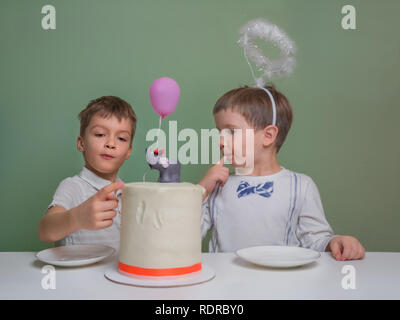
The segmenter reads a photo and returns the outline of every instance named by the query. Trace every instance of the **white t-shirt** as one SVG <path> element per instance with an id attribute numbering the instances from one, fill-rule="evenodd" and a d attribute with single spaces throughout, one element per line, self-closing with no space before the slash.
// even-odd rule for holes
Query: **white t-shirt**
<path id="1" fill-rule="evenodd" d="M 323 252 L 333 236 L 333 232 L 326 219 L 318 190 L 313 180 L 307 175 L 290 171 L 282 167 L 281 171 L 272 175 L 262 176 L 230 175 L 224 186 L 217 186 L 209 196 L 202 203 L 202 234 L 203 238 L 211 228 L 211 239 L 209 245 L 209 252 L 232 252 L 242 248 L 264 245 L 291 246 L 299 246 Z"/>
<path id="2" fill-rule="evenodd" d="M 79 205 L 91 197 L 104 187 L 111 183 L 111 181 L 101 178 L 85 167 L 83 167 L 79 174 L 72 177 L 69 177 L 61 181 L 56 190 L 52 201 L 48 207 L 49 209 L 53 206 L 63 206 L 67 211 Z M 97 230 L 88 230 L 82 229 L 68 235 L 64 238 L 56 242 L 55 245 L 59 246 L 81 244 L 101 244 L 113 247 L 117 250 L 119 250 L 121 214 L 120 216 L 121 204 L 121 198 L 122 190 L 117 190 L 115 194 L 119 203 L 116 216 L 113 219 L 113 224 L 109 227 Z M 115 181 L 122 181 L 118 176 Z"/>

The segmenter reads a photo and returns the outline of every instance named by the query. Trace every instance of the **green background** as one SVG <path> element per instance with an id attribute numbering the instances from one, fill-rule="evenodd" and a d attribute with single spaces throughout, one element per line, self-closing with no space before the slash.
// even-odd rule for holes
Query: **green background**
<path id="1" fill-rule="evenodd" d="M 342 30 L 341 25 L 341 9 L 348 1 L 292 0 L 180 1 L 176 0 L 160 1 L 1 1 L 0 5 L 0 113 L 1 164 L 0 171 L 1 218 L 0 227 L 0 251 L 36 251 L 52 246 L 38 240 L 37 227 L 60 181 L 79 172 L 84 162 L 76 147 L 76 139 L 79 133 L 78 114 L 91 99 L 104 95 L 117 95 L 131 103 L 139 119 L 132 157 L 120 168 L 119 176 L 126 182 L 141 180 L 147 168 L 142 150 L 151 143 L 145 141 L 147 130 L 158 126 L 158 117 L 151 107 L 148 95 L 149 86 L 157 77 L 168 76 L 177 80 L 181 88 L 181 97 L 177 110 L 162 123 L 167 132 L 168 120 L 178 120 L 178 129 L 193 128 L 199 133 L 201 128 L 214 128 L 211 109 L 218 97 L 228 90 L 244 84 L 253 84 L 249 68 L 237 43 L 240 27 L 253 18 L 264 17 L 283 28 L 297 44 L 297 67 L 291 76 L 274 80 L 275 85 L 291 100 L 295 120 L 278 157 L 280 164 L 289 169 L 310 175 L 318 185 L 327 218 L 336 234 L 349 234 L 358 238 L 368 251 L 400 251 L 400 236 L 399 183 L 400 173 L 399 121 L 400 113 L 398 98 L 400 45 L 398 34 L 400 1 L 350 1 L 356 9 L 357 30 Z M 41 7 L 50 3 L 56 7 L 56 30 L 41 29 Z M 182 172 L 182 179 L 196 184 L 211 165 L 185 165 Z M 278 55 L 275 47 L 263 45 L 269 56 Z M 155 180 L 157 175 L 154 171 L 146 176 L 150 180 Z"/>

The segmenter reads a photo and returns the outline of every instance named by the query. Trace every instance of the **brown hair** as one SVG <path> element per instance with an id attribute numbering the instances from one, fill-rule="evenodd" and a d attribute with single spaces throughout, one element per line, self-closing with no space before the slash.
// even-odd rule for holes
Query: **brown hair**
<path id="1" fill-rule="evenodd" d="M 79 113 L 78 117 L 80 120 L 80 134 L 83 138 L 86 128 L 88 127 L 91 120 L 94 115 L 98 114 L 104 118 L 108 118 L 113 115 L 117 117 L 120 122 L 123 119 L 129 119 L 131 123 L 131 139 L 130 143 L 131 147 L 136 128 L 137 117 L 130 104 L 118 97 L 114 96 L 104 96 L 90 101 L 86 108 Z"/>
<path id="2" fill-rule="evenodd" d="M 213 114 L 215 114 L 222 110 L 230 109 L 238 112 L 245 118 L 247 122 L 253 126 L 255 130 L 263 129 L 272 123 L 273 113 L 271 100 L 265 91 L 260 88 L 244 86 L 239 88 L 229 91 L 219 98 L 213 109 Z M 281 93 L 271 84 L 264 87 L 269 90 L 273 97 L 276 105 L 276 125 L 278 128 L 278 134 L 275 143 L 278 153 L 286 138 L 291 126 L 293 119 L 293 114 L 291 106 L 287 98 Z"/>

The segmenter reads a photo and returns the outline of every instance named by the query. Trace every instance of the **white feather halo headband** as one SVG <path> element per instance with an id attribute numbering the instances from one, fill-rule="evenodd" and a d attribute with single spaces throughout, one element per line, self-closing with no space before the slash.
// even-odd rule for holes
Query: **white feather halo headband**
<path id="1" fill-rule="evenodd" d="M 289 38 L 287 34 L 276 25 L 271 23 L 265 19 L 256 19 L 248 22 L 240 29 L 240 38 L 238 42 L 243 49 L 246 60 L 249 65 L 256 86 L 264 90 L 269 96 L 271 100 L 273 109 L 273 120 L 272 124 L 276 126 L 276 109 L 275 102 L 270 92 L 264 88 L 265 83 L 264 78 L 267 77 L 270 79 L 274 76 L 288 75 L 293 71 L 295 64 L 295 59 L 296 47 L 294 42 Z M 259 48 L 254 42 L 255 39 L 261 39 L 272 43 L 280 49 L 282 55 L 278 58 L 273 60 L 263 55 Z M 249 59 L 263 72 L 262 76 L 257 78 L 249 61 Z"/>
<path id="2" fill-rule="evenodd" d="M 296 45 L 285 32 L 276 25 L 271 23 L 265 19 L 256 19 L 250 21 L 243 26 L 240 31 L 240 38 L 238 42 L 244 50 L 245 54 L 263 73 L 262 77 L 272 78 L 274 76 L 288 75 L 293 71 L 295 64 Z M 281 52 L 281 56 L 274 60 L 269 59 L 268 57 L 264 56 L 258 47 L 254 42 L 255 39 L 261 39 L 274 44 Z"/>

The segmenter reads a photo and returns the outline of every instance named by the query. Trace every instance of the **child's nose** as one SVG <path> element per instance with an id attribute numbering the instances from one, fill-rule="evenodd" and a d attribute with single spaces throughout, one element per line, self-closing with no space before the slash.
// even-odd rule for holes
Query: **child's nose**
<path id="1" fill-rule="evenodd" d="M 226 146 L 226 147 L 230 147 L 228 146 L 232 145 L 232 138 L 226 135 L 221 135 L 220 138 L 219 142 L 220 148 L 222 148 Z"/>
<path id="2" fill-rule="evenodd" d="M 221 149 L 223 148 L 224 144 L 224 138 L 221 134 L 219 141 L 219 145 Z"/>
<path id="3" fill-rule="evenodd" d="M 106 147 L 112 149 L 116 148 L 115 147 L 115 142 L 111 140 L 110 140 L 106 142 Z"/>

